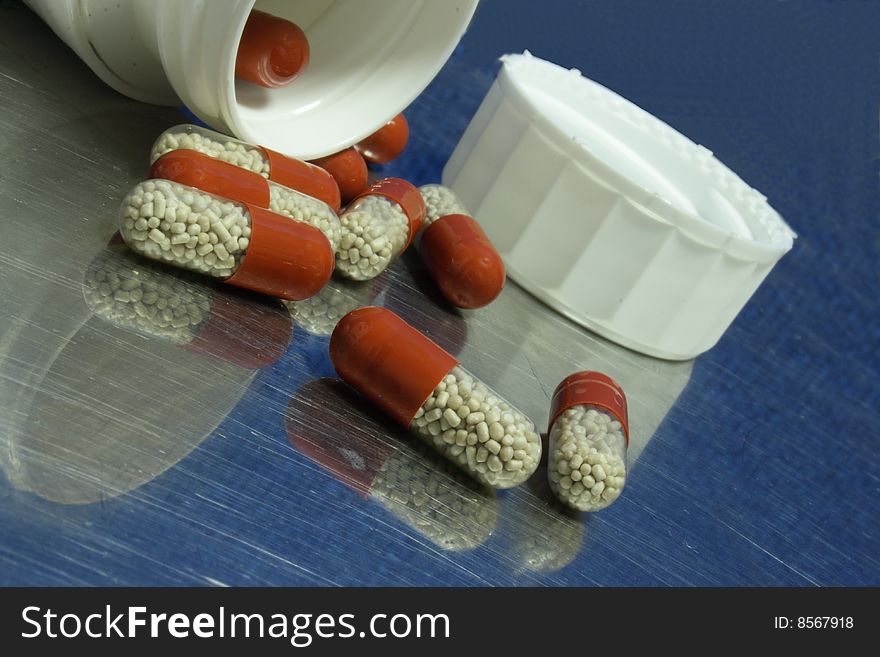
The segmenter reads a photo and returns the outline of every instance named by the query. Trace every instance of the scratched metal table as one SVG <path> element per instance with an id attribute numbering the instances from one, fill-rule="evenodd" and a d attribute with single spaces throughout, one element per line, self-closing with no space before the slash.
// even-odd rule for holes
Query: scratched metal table
<path id="1" fill-rule="evenodd" d="M 437 180 L 444 162 L 493 78 L 497 54 L 529 48 L 540 56 L 581 69 L 703 143 L 769 198 L 800 234 L 795 250 L 782 261 L 715 349 L 690 363 L 663 362 L 626 351 L 561 319 L 511 282 L 498 302 L 481 311 L 461 314 L 443 305 L 412 252 L 374 283 L 352 289 L 336 284 L 320 300 L 291 308 L 143 264 L 111 241 L 119 199 L 145 172 L 147 149 L 159 131 L 183 119 L 177 111 L 137 104 L 104 87 L 30 12 L 11 2 L 0 5 L 0 424 L 0 584 L 407 584 L 880 585 L 878 294 L 877 108 L 880 85 L 876 35 L 880 6 L 868 3 L 652 2 L 516 3 L 487 0 L 451 62 L 409 110 L 412 144 L 403 158 L 382 170 L 421 183 Z M 616 377 L 628 391 L 633 429 L 629 482 L 621 499 L 606 511 L 588 517 L 568 514 L 550 500 L 541 470 L 526 486 L 494 495 L 482 491 L 357 402 L 333 377 L 327 353 L 330 312 L 365 303 L 388 305 L 427 333 L 542 425 L 553 386 L 572 370 L 596 367 Z M 102 287 L 140 277 L 169 300 L 181 296 L 202 309 L 205 321 L 197 327 L 163 330 L 121 313 Z"/>

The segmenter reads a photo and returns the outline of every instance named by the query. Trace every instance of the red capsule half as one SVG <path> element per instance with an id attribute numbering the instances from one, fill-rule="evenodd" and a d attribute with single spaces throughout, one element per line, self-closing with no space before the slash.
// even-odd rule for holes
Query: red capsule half
<path id="1" fill-rule="evenodd" d="M 442 216 L 427 227 L 421 237 L 419 250 L 428 270 L 446 299 L 456 307 L 471 309 L 483 307 L 495 299 L 503 289 L 506 278 L 505 269 L 502 259 L 483 230 L 473 218 L 462 214 Z"/>
<path id="2" fill-rule="evenodd" d="M 286 156 L 261 146 L 261 148 L 269 163 L 269 179 L 280 184 L 327 203 L 334 212 L 339 212 L 341 205 L 341 199 L 339 187 L 331 174 L 323 168 L 307 162 Z"/>
<path id="3" fill-rule="evenodd" d="M 308 39 L 302 29 L 291 21 L 254 9 L 250 14 L 244 28 L 239 45 L 236 60 L 235 73 L 236 77 L 264 87 L 272 88 L 287 85 L 306 69 L 310 56 L 310 49 Z"/>
<path id="4" fill-rule="evenodd" d="M 177 149 L 164 154 L 154 162 L 150 169 L 148 177 L 169 180 L 192 187 L 245 204 L 252 204 L 262 207 L 268 207 L 270 199 L 270 192 L 267 180 L 259 174 L 214 158 L 199 152 L 187 149 Z"/>
<path id="5" fill-rule="evenodd" d="M 335 257 L 326 236 L 318 229 L 306 223 L 294 220 L 253 205 L 248 205 L 252 232 L 247 252 L 240 266 L 225 282 L 280 298 L 295 301 L 308 298 L 318 293 L 328 282 L 334 269 Z"/>
<path id="6" fill-rule="evenodd" d="M 312 163 L 328 171 L 337 183 L 342 203 L 346 204 L 365 190 L 368 184 L 368 172 L 366 163 L 361 155 L 352 147 L 337 153 L 313 161 Z"/>
<path id="7" fill-rule="evenodd" d="M 569 408 L 582 405 L 593 406 L 604 409 L 613 416 L 621 423 L 627 446 L 629 442 L 627 400 L 624 392 L 620 385 L 610 377 L 602 373 L 593 371 L 583 371 L 567 376 L 555 389 L 552 400 L 548 433 L 561 413 Z"/>
<path id="8" fill-rule="evenodd" d="M 389 120 L 383 127 L 354 146 L 369 163 L 384 164 L 398 157 L 406 147 L 409 135 L 409 127 L 405 116 L 401 113 Z"/>
<path id="9" fill-rule="evenodd" d="M 389 310 L 377 307 L 366 307 L 348 313 L 338 323 L 331 337 L 329 350 L 332 363 L 338 375 L 404 427 L 408 427 L 419 409 L 446 374 L 458 364 L 457 360 L 432 341 Z"/>

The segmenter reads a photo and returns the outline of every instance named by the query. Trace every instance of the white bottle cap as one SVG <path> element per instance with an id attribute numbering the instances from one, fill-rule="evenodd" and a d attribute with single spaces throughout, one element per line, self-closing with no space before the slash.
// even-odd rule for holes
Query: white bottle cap
<path id="1" fill-rule="evenodd" d="M 123 94 L 145 102 L 174 105 L 182 103 L 213 128 L 291 156 L 309 160 L 342 150 L 367 137 L 408 106 L 439 72 L 461 38 L 475 10 L 478 0 L 369 0 L 257 0 L 187 0 L 90 0 L 86 11 L 79 0 L 25 0 L 105 82 Z M 235 60 L 244 26 L 253 7 L 295 23 L 305 31 L 312 54 L 307 68 L 292 84 L 271 90 L 235 78 Z"/>
<path id="2" fill-rule="evenodd" d="M 568 70 L 526 53 L 502 57 L 501 71 L 444 169 L 443 182 L 454 190 L 484 228 L 503 257 L 511 278 L 560 313 L 615 342 L 649 355 L 678 360 L 691 359 L 714 345 L 776 262 L 791 248 L 795 234 L 759 193 L 750 187 L 712 155 L 655 117 L 574 70 Z"/>

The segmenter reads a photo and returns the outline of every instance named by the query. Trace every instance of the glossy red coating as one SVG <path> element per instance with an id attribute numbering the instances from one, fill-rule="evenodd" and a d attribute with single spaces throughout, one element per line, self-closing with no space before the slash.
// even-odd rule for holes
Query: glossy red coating
<path id="1" fill-rule="evenodd" d="M 409 127 L 405 116 L 401 113 L 389 120 L 383 127 L 354 146 L 368 162 L 378 164 L 384 164 L 398 157 L 406 147 L 409 135 Z"/>
<path id="2" fill-rule="evenodd" d="M 568 376 L 559 384 L 554 392 L 551 405 L 550 421 L 548 427 L 549 432 L 559 415 L 565 410 L 572 407 L 582 405 L 594 406 L 606 410 L 621 423 L 626 441 L 628 447 L 629 440 L 627 402 L 623 389 L 610 377 L 600 372 L 588 371 L 583 371 Z"/>
<path id="3" fill-rule="evenodd" d="M 346 204 L 362 192 L 368 186 L 368 172 L 366 163 L 361 155 L 353 147 L 313 161 L 312 163 L 328 171 L 337 183 L 342 203 Z"/>
<path id="4" fill-rule="evenodd" d="M 503 289 L 506 278 L 505 269 L 502 259 L 483 230 L 473 218 L 462 214 L 441 216 L 424 230 L 419 245 L 419 250 L 428 270 L 446 299 L 456 307 L 471 309 L 483 307 L 495 299 Z"/>
<path id="5" fill-rule="evenodd" d="M 235 71 L 236 77 L 264 87 L 270 88 L 283 86 L 291 82 L 306 69 L 310 56 L 310 49 L 307 37 L 300 27 L 288 20 L 257 10 L 252 10 L 244 27 L 237 53 Z"/>
<path id="6" fill-rule="evenodd" d="M 417 411 L 445 375 L 459 362 L 428 338 L 389 310 L 377 307 L 365 307 L 348 313 L 337 324 L 330 341 L 330 358 L 339 376 L 403 426 L 408 427 Z"/>
<path id="7" fill-rule="evenodd" d="M 154 162 L 149 171 L 149 177 L 169 180 L 201 190 L 240 203 L 256 205 L 260 207 L 268 207 L 270 198 L 268 182 L 261 175 L 196 151 L 187 149 L 177 149 L 164 154 Z"/>
<path id="8" fill-rule="evenodd" d="M 268 160 L 270 168 L 269 179 L 280 184 L 327 203 L 337 213 L 341 206 L 341 200 L 339 187 L 331 174 L 322 168 L 310 163 L 283 155 L 264 147 L 260 147 Z"/>
<path id="9" fill-rule="evenodd" d="M 322 289 L 330 279 L 334 266 L 334 255 L 326 236 L 318 229 L 304 222 L 296 221 L 265 209 L 248 205 L 251 222 L 251 234 L 249 246 L 240 266 L 225 282 L 287 300 L 301 300 L 312 296 Z"/>

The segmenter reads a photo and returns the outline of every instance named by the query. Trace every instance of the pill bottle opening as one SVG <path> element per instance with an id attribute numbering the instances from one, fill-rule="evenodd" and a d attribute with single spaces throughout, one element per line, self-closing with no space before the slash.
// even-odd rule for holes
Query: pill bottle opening
<path id="1" fill-rule="evenodd" d="M 771 244 L 790 242 L 791 234 L 765 200 L 707 151 L 640 108 L 600 85 L 581 76 L 578 71 L 567 69 L 525 54 L 505 56 L 502 81 L 537 111 L 545 127 L 554 130 L 574 155 L 593 169 L 608 171 L 610 184 L 622 187 L 629 197 L 645 199 L 655 207 L 669 205 L 667 209 L 726 235 L 735 235 L 746 240 Z"/>
<path id="2" fill-rule="evenodd" d="M 251 7 L 295 23 L 306 33 L 311 53 L 309 65 L 290 85 L 269 89 L 240 79 L 230 85 L 229 120 L 236 135 L 251 142 L 270 145 L 273 149 L 305 159 L 312 159 L 340 151 L 372 133 L 390 118 L 403 110 L 440 70 L 466 28 L 476 6 L 476 0 L 442 1 L 412 0 L 259 0 Z M 251 8 L 239 15 L 235 44 L 239 41 Z M 234 56 L 229 63 L 229 79 L 234 80 Z"/>

